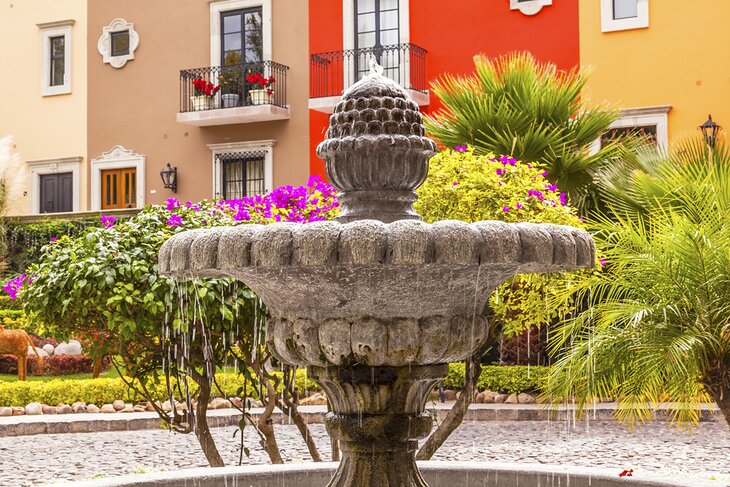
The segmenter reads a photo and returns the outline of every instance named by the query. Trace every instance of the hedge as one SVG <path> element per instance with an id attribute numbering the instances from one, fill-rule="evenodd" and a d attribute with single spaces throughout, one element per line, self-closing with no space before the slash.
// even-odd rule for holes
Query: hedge
<path id="1" fill-rule="evenodd" d="M 530 391 L 541 391 L 545 383 L 550 368 L 545 366 L 484 366 L 477 382 L 477 389 L 481 391 L 486 390 L 509 394 Z M 451 363 L 449 367 L 449 372 L 444 382 L 444 387 L 454 389 L 462 388 L 464 382 L 465 368 L 464 363 Z"/>
<path id="2" fill-rule="evenodd" d="M 0 312 L 8 310 L 18 310 L 18 311 L 22 310 L 22 301 L 18 299 L 15 300 L 11 299 L 9 295 L 2 293 L 0 296 Z"/>
<path id="3" fill-rule="evenodd" d="M 126 386 L 122 379 L 105 379 L 56 379 L 44 382 L 36 381 L 0 382 L 0 407 L 9 406 L 24 406 L 31 402 L 39 402 L 43 404 L 54 405 L 61 403 L 71 404 L 75 402 L 83 402 L 100 405 L 113 402 L 118 399 L 122 399 L 128 402 L 135 402 L 142 399 Z M 243 385 L 243 378 L 240 374 L 232 373 L 219 373 L 215 377 L 225 395 L 231 397 L 240 395 L 239 390 Z M 307 378 L 304 369 L 296 371 L 295 385 L 302 390 L 319 390 L 316 384 Z M 169 399 L 165 385 L 163 381 L 153 387 L 153 393 L 161 402 Z M 191 382 L 191 390 L 196 391 L 195 384 Z M 249 387 L 249 396 L 255 392 Z M 214 395 L 218 395 L 218 391 L 214 388 Z M 176 399 L 182 399 L 176 392 Z"/>

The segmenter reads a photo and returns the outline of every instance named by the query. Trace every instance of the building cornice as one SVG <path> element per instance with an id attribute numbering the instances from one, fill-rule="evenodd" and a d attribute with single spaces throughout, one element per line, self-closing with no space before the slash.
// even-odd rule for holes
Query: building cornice
<path id="1" fill-rule="evenodd" d="M 651 106 L 635 108 L 630 108 L 622 109 L 620 115 L 623 119 L 623 117 L 633 117 L 640 116 L 653 115 L 666 114 L 671 110 L 672 106 L 670 105 L 660 105 L 658 106 Z"/>
<path id="2" fill-rule="evenodd" d="M 68 26 L 72 26 L 76 23 L 74 19 L 65 19 L 67 20 L 56 21 L 36 24 L 39 29 L 43 30 L 48 29 Z"/>
<path id="3" fill-rule="evenodd" d="M 55 164 L 75 163 L 80 164 L 83 160 L 83 156 L 76 156 L 74 157 L 57 158 L 47 159 L 43 159 L 28 161 L 25 163 L 32 166 L 34 165 Z"/>

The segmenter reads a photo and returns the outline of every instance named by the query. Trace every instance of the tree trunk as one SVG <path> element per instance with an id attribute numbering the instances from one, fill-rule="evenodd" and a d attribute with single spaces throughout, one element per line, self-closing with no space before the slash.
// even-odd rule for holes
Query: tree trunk
<path id="1" fill-rule="evenodd" d="M 296 397 L 287 398 L 285 395 L 285 398 L 278 404 L 283 413 L 291 419 L 297 427 L 307 447 L 311 457 L 314 462 L 321 462 L 322 460 L 307 424 L 304 420 L 304 418 L 298 410 L 298 406 Z"/>
<path id="2" fill-rule="evenodd" d="M 730 364 L 720 363 L 709 375 L 705 380 L 705 386 L 720 410 L 724 417 L 729 428 L 730 426 L 730 370 L 728 367 Z"/>
<path id="3" fill-rule="evenodd" d="M 92 379 L 100 378 L 99 377 L 103 367 L 103 361 L 104 357 L 103 356 L 99 356 L 94 358 L 92 373 Z"/>
<path id="4" fill-rule="evenodd" d="M 474 396 L 477 381 L 481 372 L 480 359 L 483 351 L 479 350 L 466 360 L 465 382 L 460 396 L 450 411 L 438 427 L 428 438 L 416 455 L 416 460 L 429 460 L 457 427 L 461 424 L 470 404 Z"/>
<path id="5" fill-rule="evenodd" d="M 276 439 L 271 417 L 277 401 L 277 394 L 275 389 L 269 380 L 266 380 L 267 396 L 266 406 L 264 411 L 257 421 L 257 426 L 259 430 L 264 436 L 265 440 L 263 445 L 273 464 L 280 464 L 284 463 L 280 453 Z"/>
<path id="6" fill-rule="evenodd" d="M 197 405 L 195 407 L 194 432 L 205 455 L 211 467 L 223 467 L 225 465 L 220 455 L 209 428 L 207 420 L 207 410 L 211 395 L 211 389 L 207 381 L 203 380 L 199 384 L 199 393 Z"/>

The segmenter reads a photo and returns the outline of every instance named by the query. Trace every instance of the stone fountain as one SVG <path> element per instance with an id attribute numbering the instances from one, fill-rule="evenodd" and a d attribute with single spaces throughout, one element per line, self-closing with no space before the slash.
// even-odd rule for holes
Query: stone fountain
<path id="1" fill-rule="evenodd" d="M 490 294 L 499 284 L 519 273 L 552 272 L 594 267 L 595 251 L 591 237 L 581 229 L 547 224 L 508 224 L 491 220 L 469 224 L 455 220 L 424 224 L 413 208 L 416 192 L 428 174 L 428 159 L 437 151 L 433 141 L 425 137 L 418 107 L 404 89 L 375 70 L 344 93 L 332 116 L 326 140 L 319 145 L 317 154 L 326 161 L 327 177 L 340 192 L 341 214 L 333 221 L 299 224 L 246 225 L 191 231 L 174 236 L 162 248 L 159 260 L 161 273 L 178 277 L 235 277 L 256 292 L 268 308 L 266 333 L 269 350 L 284 363 L 308 367 L 309 375 L 326 391 L 332 412 L 325 417 L 328 434 L 339 440 L 344 456 L 329 486 L 426 486 L 414 460 L 418 441 L 430 432 L 433 420 L 423 411 L 431 388 L 447 374 L 447 363 L 465 359 L 487 340 L 486 304 Z"/>

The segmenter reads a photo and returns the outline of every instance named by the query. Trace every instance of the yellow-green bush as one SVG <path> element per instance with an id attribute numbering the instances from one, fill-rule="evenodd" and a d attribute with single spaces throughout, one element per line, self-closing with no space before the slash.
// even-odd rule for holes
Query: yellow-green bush
<path id="1" fill-rule="evenodd" d="M 501 393 L 518 393 L 528 391 L 541 391 L 545 384 L 550 367 L 538 366 L 484 366 L 476 385 L 479 391 L 488 390 Z M 455 389 L 461 388 L 464 382 L 465 368 L 464 362 L 449 364 L 449 373 L 444 382 L 444 387 Z"/>

